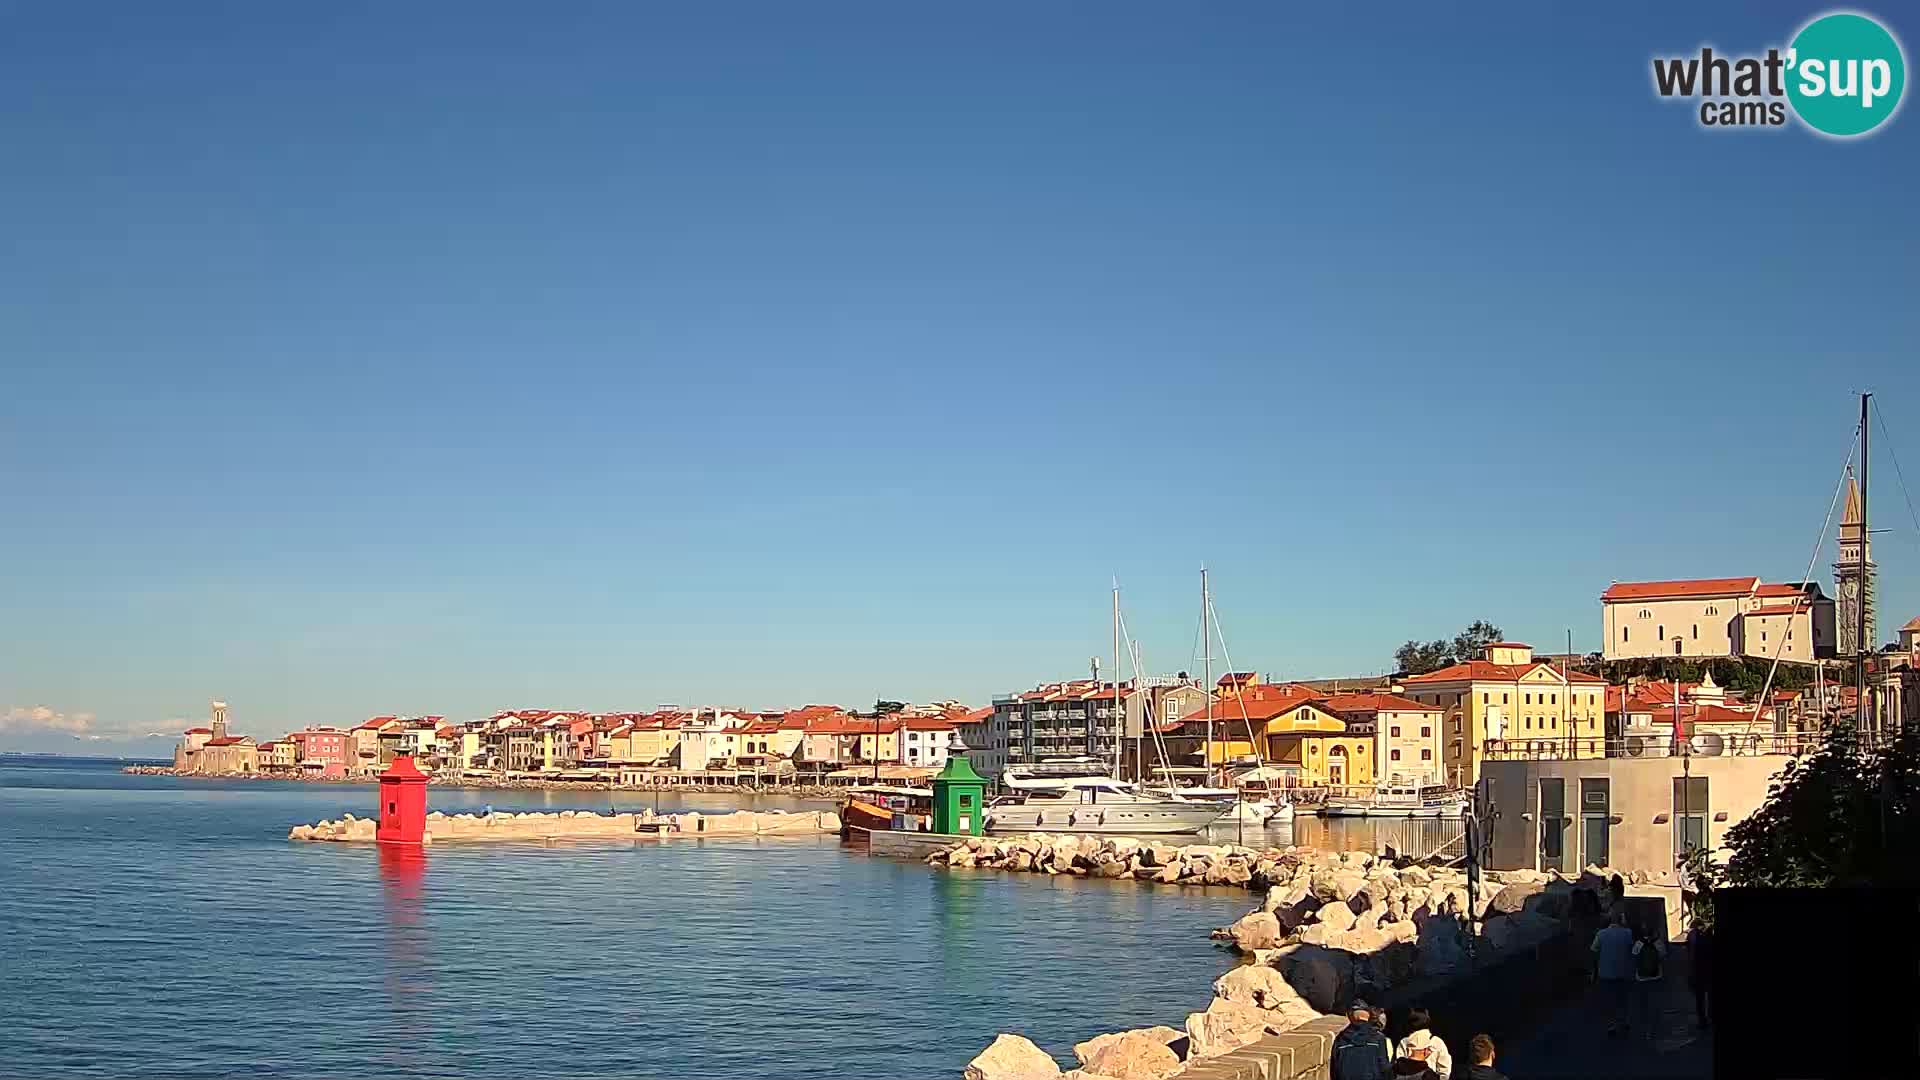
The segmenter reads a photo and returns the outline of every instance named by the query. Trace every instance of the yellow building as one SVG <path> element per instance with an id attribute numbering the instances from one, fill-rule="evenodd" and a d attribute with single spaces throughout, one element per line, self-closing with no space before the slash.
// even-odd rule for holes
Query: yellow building
<path id="1" fill-rule="evenodd" d="M 1442 765 L 1445 783 L 1464 787 L 1476 783 L 1487 740 L 1572 740 L 1572 757 L 1604 757 L 1605 681 L 1598 676 L 1562 670 L 1532 657 L 1531 646 L 1515 643 L 1496 643 L 1487 647 L 1486 657 L 1402 680 L 1401 692 L 1410 700 L 1442 708 Z"/>
<path id="2" fill-rule="evenodd" d="M 1347 724 L 1327 708 L 1321 692 L 1299 684 L 1267 684 L 1254 682 L 1236 688 L 1230 699 L 1212 703 L 1212 765 L 1220 766 L 1253 760 L 1258 739 L 1260 761 L 1292 775 L 1296 783 L 1314 786 L 1371 784 L 1374 776 L 1371 729 L 1360 735 L 1349 734 Z M 1171 733 L 1181 747 L 1204 757 L 1205 728 L 1209 713 L 1206 707 L 1184 716 Z"/>
<path id="3" fill-rule="evenodd" d="M 1316 696 L 1293 705 L 1271 718 L 1264 727 L 1265 754 L 1268 764 L 1298 774 L 1299 782 L 1308 786 L 1371 786 L 1375 777 L 1373 725 L 1350 724 L 1334 712 L 1326 699 Z"/>

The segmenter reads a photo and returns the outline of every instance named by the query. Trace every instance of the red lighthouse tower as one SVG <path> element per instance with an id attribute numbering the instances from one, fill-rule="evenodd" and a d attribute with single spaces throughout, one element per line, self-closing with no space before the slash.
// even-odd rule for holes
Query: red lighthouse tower
<path id="1" fill-rule="evenodd" d="M 377 842 L 418 846 L 423 843 L 426 815 L 426 786 L 429 778 L 416 767 L 411 756 L 399 756 L 379 778 L 380 813 L 376 836 Z"/>

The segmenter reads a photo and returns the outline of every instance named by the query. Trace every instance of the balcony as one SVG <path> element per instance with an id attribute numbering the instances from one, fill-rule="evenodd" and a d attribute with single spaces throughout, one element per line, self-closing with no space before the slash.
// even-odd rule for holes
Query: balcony
<path id="1" fill-rule="evenodd" d="M 1489 760 L 1581 760 L 1611 758 L 1792 756 L 1810 752 L 1825 739 L 1822 733 L 1786 732 L 1720 733 L 1707 731 L 1688 738 L 1685 746 L 1676 745 L 1668 733 L 1629 729 L 1624 735 L 1602 737 L 1507 739 L 1486 741 L 1482 755 Z"/>

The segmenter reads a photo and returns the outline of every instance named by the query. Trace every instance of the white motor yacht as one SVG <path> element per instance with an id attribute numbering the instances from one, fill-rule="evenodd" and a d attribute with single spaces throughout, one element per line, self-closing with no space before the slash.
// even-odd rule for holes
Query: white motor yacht
<path id="1" fill-rule="evenodd" d="M 1046 786 L 1019 786 L 1009 783 L 1019 793 L 990 802 L 983 818 L 988 833 L 1001 834 L 1053 831 L 1081 833 L 1139 835 L 1195 833 L 1221 818 L 1222 808 L 1212 803 L 1138 795 L 1131 784 L 1109 777 L 1050 778 Z"/>

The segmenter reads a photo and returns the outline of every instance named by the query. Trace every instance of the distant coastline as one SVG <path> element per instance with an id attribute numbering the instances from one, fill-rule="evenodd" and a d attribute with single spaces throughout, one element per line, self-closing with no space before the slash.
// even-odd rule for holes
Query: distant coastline
<path id="1" fill-rule="evenodd" d="M 30 762 L 71 762 L 104 763 L 132 766 L 163 765 L 168 764 L 165 758 L 37 752 L 5 750 L 0 752 L 0 765 Z"/>
<path id="2" fill-rule="evenodd" d="M 610 785 L 604 782 L 545 778 L 523 778 L 505 779 L 478 777 L 451 778 L 431 776 L 428 783 L 436 787 L 493 790 L 554 790 L 588 792 L 633 792 L 656 791 L 692 794 L 722 794 L 783 796 L 805 799 L 835 800 L 844 795 L 845 787 L 805 784 L 768 784 L 760 786 L 712 783 L 620 784 Z M 210 773 L 178 770 L 164 763 L 127 764 L 120 772 L 132 775 L 167 776 L 193 780 L 244 781 L 279 781 L 312 784 L 355 786 L 373 786 L 379 783 L 379 774 L 332 777 L 260 772 L 247 773 L 229 772 Z"/>

